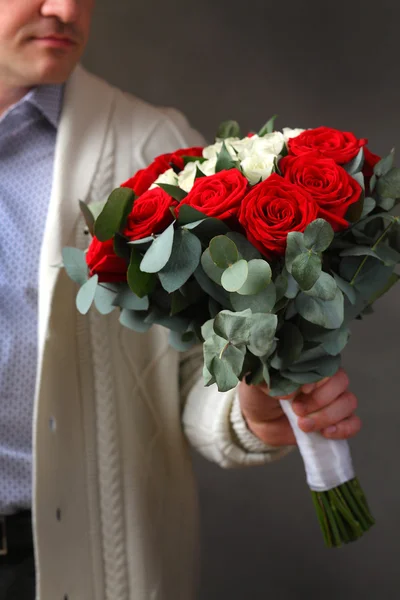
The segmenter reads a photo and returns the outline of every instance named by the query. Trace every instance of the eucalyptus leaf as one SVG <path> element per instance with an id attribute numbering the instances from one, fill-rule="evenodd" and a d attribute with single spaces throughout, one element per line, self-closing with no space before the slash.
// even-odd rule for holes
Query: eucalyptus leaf
<path id="1" fill-rule="evenodd" d="M 350 335 L 350 330 L 346 326 L 342 326 L 340 329 L 332 331 L 332 332 L 325 336 L 325 338 L 322 342 L 322 346 L 327 353 L 333 356 L 339 355 L 344 349 L 348 342 Z"/>
<path id="2" fill-rule="evenodd" d="M 203 339 L 206 340 L 211 337 L 215 334 L 214 329 L 214 319 L 210 319 L 204 323 L 201 328 L 201 331 Z"/>
<path id="3" fill-rule="evenodd" d="M 215 334 L 208 337 L 203 344 L 203 350 L 204 362 L 206 367 L 210 372 L 213 376 L 212 369 L 212 362 L 215 357 L 219 357 L 228 344 L 227 340 Z"/>
<path id="4" fill-rule="evenodd" d="M 361 147 L 358 153 L 355 158 L 348 163 L 346 163 L 343 167 L 350 175 L 354 175 L 356 173 L 361 171 L 363 167 L 364 163 L 364 151 Z"/>
<path id="5" fill-rule="evenodd" d="M 239 312 L 248 308 L 254 313 L 267 313 L 271 312 L 275 305 L 276 301 L 276 289 L 274 284 L 270 283 L 267 287 L 256 294 L 250 296 L 246 296 L 236 293 L 232 293 L 230 296 L 231 302 L 234 309 Z"/>
<path id="6" fill-rule="evenodd" d="M 234 373 L 230 365 L 226 362 L 217 357 L 215 357 L 212 362 L 211 368 L 211 372 L 214 377 L 219 391 L 222 392 L 226 392 L 236 387 L 239 382 L 238 377 Z"/>
<path id="7" fill-rule="evenodd" d="M 113 244 L 114 251 L 116 255 L 125 260 L 128 266 L 130 260 L 130 254 L 131 250 L 128 241 L 124 236 L 117 232 L 114 237 Z"/>
<path id="8" fill-rule="evenodd" d="M 287 291 L 288 287 L 288 280 L 287 276 L 283 273 L 282 273 L 277 276 L 275 280 L 276 296 L 276 301 L 278 301 L 284 297 Z M 297 287 L 297 282 L 295 282 Z M 293 279 L 292 277 L 293 281 L 296 281 Z M 297 290 L 296 293 L 297 295 Z"/>
<path id="9" fill-rule="evenodd" d="M 222 285 L 221 281 L 224 270 L 216 265 L 211 257 L 209 247 L 203 253 L 201 257 L 201 264 L 207 276 L 214 282 L 219 285 Z"/>
<path id="10" fill-rule="evenodd" d="M 242 259 L 238 261 L 226 269 L 223 273 L 221 279 L 221 283 L 224 289 L 229 292 L 236 292 L 240 290 L 246 282 L 247 278 L 249 274 L 249 267 L 247 261 Z"/>
<path id="11" fill-rule="evenodd" d="M 299 285 L 302 290 L 310 290 L 316 283 L 321 275 L 322 265 L 321 260 L 318 255 L 310 251 L 300 255 L 293 261 L 292 268 L 292 275 Z"/>
<path id="12" fill-rule="evenodd" d="M 262 258 L 261 253 L 249 242 L 245 236 L 239 233 L 235 232 L 230 232 L 226 234 L 230 240 L 234 242 L 241 257 L 246 260 L 249 261 Z"/>
<path id="13" fill-rule="evenodd" d="M 297 295 L 299 292 L 299 285 L 292 275 L 288 273 L 287 280 L 287 287 L 285 295 L 288 299 L 294 299 Z"/>
<path id="14" fill-rule="evenodd" d="M 236 345 L 243 344 L 247 344 L 250 334 L 251 321 L 252 315 L 251 310 L 248 309 L 240 312 L 234 312 L 226 310 L 221 311 L 214 319 L 214 332 L 220 337 Z"/>
<path id="15" fill-rule="evenodd" d="M 147 332 L 150 328 L 151 324 L 145 322 L 146 314 L 145 312 L 137 312 L 132 310 L 126 309 L 122 309 L 119 320 L 122 325 L 136 332 L 143 333 Z"/>
<path id="16" fill-rule="evenodd" d="M 121 187 L 114 190 L 109 197 L 102 211 L 95 221 L 94 232 L 99 241 L 106 241 L 112 238 L 117 231 L 118 233 L 124 225 L 127 217 L 132 209 L 135 196 L 134 192 L 130 189 Z"/>
<path id="17" fill-rule="evenodd" d="M 311 296 L 319 298 L 322 300 L 333 300 L 336 294 L 337 286 L 335 279 L 326 272 L 322 272 L 320 276 L 316 282 L 306 293 Z"/>
<path id="18" fill-rule="evenodd" d="M 341 361 L 340 355 L 336 356 L 327 356 L 307 362 L 291 365 L 289 370 L 294 373 L 309 372 L 315 372 L 320 374 L 321 378 L 326 377 L 331 377 L 337 372 L 340 367 Z"/>
<path id="19" fill-rule="evenodd" d="M 85 202 L 81 201 L 79 201 L 79 205 L 89 232 L 93 237 L 94 235 L 94 230 L 95 218 L 90 208 Z"/>
<path id="20" fill-rule="evenodd" d="M 376 190 L 379 195 L 383 198 L 392 198 L 396 199 L 400 197 L 400 168 L 393 168 L 383 176 L 378 179 L 376 186 Z"/>
<path id="21" fill-rule="evenodd" d="M 128 285 L 123 284 L 118 287 L 116 296 L 115 294 L 113 303 L 115 307 L 116 306 L 127 309 L 132 310 L 146 311 L 149 307 L 149 300 L 148 296 L 140 297 L 133 292 Z"/>
<path id="22" fill-rule="evenodd" d="M 330 245 L 334 238 L 334 232 L 332 226 L 328 222 L 321 218 L 318 218 L 310 223 L 307 227 L 304 233 L 304 243 L 307 249 L 312 250 L 315 252 L 324 252 Z"/>
<path id="23" fill-rule="evenodd" d="M 381 159 L 374 167 L 374 173 L 377 177 L 381 177 L 385 175 L 390 172 L 394 165 L 395 150 L 393 148 L 389 155 Z"/>
<path id="24" fill-rule="evenodd" d="M 79 312 L 84 315 L 87 314 L 94 300 L 97 286 L 98 282 L 98 275 L 94 275 L 81 286 L 77 295 L 76 300 L 76 305 Z"/>
<path id="25" fill-rule="evenodd" d="M 344 304 L 343 295 L 340 289 L 338 288 L 334 299 L 330 301 L 326 301 L 312 297 L 304 293 L 300 293 L 295 300 L 297 311 L 303 318 L 313 323 L 329 329 L 337 329 L 342 325 L 344 318 Z"/>
<path id="26" fill-rule="evenodd" d="M 179 212 L 177 221 L 179 225 L 184 226 L 194 223 L 199 223 L 208 217 L 206 215 L 191 206 L 186 204 L 182 204 L 179 208 Z"/>
<path id="27" fill-rule="evenodd" d="M 187 332 L 191 335 L 186 336 L 174 331 L 169 331 L 169 335 L 168 340 L 170 345 L 176 350 L 180 352 L 185 352 L 192 348 L 197 342 L 196 335 L 192 332 Z"/>
<path id="28" fill-rule="evenodd" d="M 377 202 L 378 206 L 384 210 L 386 211 L 390 211 L 395 206 L 396 202 L 396 200 L 392 198 L 379 198 Z"/>
<path id="29" fill-rule="evenodd" d="M 271 383 L 268 392 L 270 396 L 282 398 L 291 394 L 297 391 L 299 385 L 285 378 L 280 375 L 272 375 L 271 378 Z"/>
<path id="30" fill-rule="evenodd" d="M 231 308 L 229 296 L 225 290 L 221 287 L 214 283 L 206 274 L 202 266 L 200 264 L 194 273 L 195 278 L 202 290 L 222 306 L 226 308 Z"/>
<path id="31" fill-rule="evenodd" d="M 364 193 L 365 191 L 365 179 L 363 173 L 359 172 L 352 175 L 351 175 L 354 180 L 360 185 Z"/>
<path id="32" fill-rule="evenodd" d="M 158 273 L 167 263 L 171 255 L 174 239 L 174 223 L 171 223 L 164 232 L 157 237 L 146 252 L 140 264 L 140 270 L 146 273 Z"/>
<path id="33" fill-rule="evenodd" d="M 278 337 L 279 339 L 277 352 L 281 362 L 280 368 L 282 369 L 286 368 L 300 357 L 304 343 L 303 337 L 298 327 L 291 323 L 286 322 L 279 331 Z"/>
<path id="34" fill-rule="evenodd" d="M 201 256 L 201 241 L 194 235 L 188 231 L 178 229 L 175 233 L 171 255 L 166 265 L 159 273 L 159 278 L 162 285 L 165 290 L 170 293 L 175 291 L 181 287 L 189 278 L 197 268 L 199 264 Z"/>
<path id="35" fill-rule="evenodd" d="M 251 323 L 249 335 L 248 349 L 256 356 L 263 356 L 268 353 L 274 341 L 276 331 L 278 322 L 277 316 L 273 314 L 256 313 L 251 316 L 250 323 Z"/>
<path id="36" fill-rule="evenodd" d="M 69 277 L 80 286 L 84 284 L 88 280 L 89 274 L 88 266 L 86 262 L 86 255 L 84 251 L 73 247 L 64 247 L 62 250 L 62 257 L 63 265 Z"/>
<path id="37" fill-rule="evenodd" d="M 95 292 L 94 303 L 97 309 L 102 315 L 106 315 L 111 313 L 117 307 L 114 303 L 115 298 L 117 297 L 118 287 L 114 285 L 105 283 L 103 283 L 98 284 Z"/>
<path id="38" fill-rule="evenodd" d="M 371 197 L 367 197 L 364 199 L 363 210 L 360 219 L 362 219 L 372 212 L 376 206 L 376 201 Z"/>
<path id="39" fill-rule="evenodd" d="M 333 273 L 333 276 L 336 282 L 336 283 L 341 290 L 347 297 L 351 303 L 352 304 L 354 305 L 356 301 L 356 292 L 354 288 L 350 283 L 346 281 L 336 273 Z"/>
<path id="40" fill-rule="evenodd" d="M 284 370 L 286 371 L 282 371 L 282 376 L 289 380 L 298 386 L 310 383 L 315 383 L 320 382 L 322 378 L 320 374 L 315 372 L 309 371 L 311 372 L 294 373 L 289 370 Z"/>
<path id="41" fill-rule="evenodd" d="M 267 261 L 263 259 L 254 259 L 247 262 L 248 269 L 247 278 L 241 287 L 236 290 L 229 290 L 232 291 L 237 291 L 238 294 L 248 296 L 257 294 L 267 287 L 271 283 L 272 275 L 271 267 Z"/>
<path id="42" fill-rule="evenodd" d="M 388 279 L 384 286 L 379 290 L 375 292 L 374 293 L 369 299 L 369 304 L 373 304 L 376 301 L 386 293 L 399 281 L 400 277 L 397 273 L 392 273 L 392 274 Z"/>
<path id="43" fill-rule="evenodd" d="M 293 263 L 296 258 L 303 253 L 307 253 L 307 249 L 305 245 L 304 238 L 304 234 L 300 232 L 290 232 L 287 237 L 287 244 L 285 258 L 285 263 L 287 271 L 291 273 Z"/>
<path id="44" fill-rule="evenodd" d="M 220 235 L 213 238 L 210 243 L 209 248 L 210 254 L 212 259 L 217 266 L 223 269 L 227 268 L 239 260 L 239 255 L 238 250 L 234 242 L 224 235 Z"/>
<path id="45" fill-rule="evenodd" d="M 170 316 L 174 316 L 174 315 L 178 314 L 184 310 L 189 306 L 190 306 L 190 302 L 188 298 L 183 295 L 178 289 L 171 294 L 171 307 Z"/>

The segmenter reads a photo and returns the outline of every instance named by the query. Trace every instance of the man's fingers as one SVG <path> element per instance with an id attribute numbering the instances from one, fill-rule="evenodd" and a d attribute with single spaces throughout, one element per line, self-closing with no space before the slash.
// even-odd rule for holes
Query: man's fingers
<path id="1" fill-rule="evenodd" d="M 278 447 L 288 445 L 296 445 L 297 443 L 290 424 L 285 415 L 282 416 L 272 421 L 260 422 L 254 423 L 248 422 L 248 427 L 260 440 L 269 445 Z"/>
<path id="2" fill-rule="evenodd" d="M 325 407 L 331 403 L 348 389 L 349 381 L 347 374 L 341 368 L 335 375 L 327 380 L 322 384 L 309 394 L 300 394 L 293 402 L 293 411 L 299 416 L 304 416 L 317 411 Z"/>
<path id="3" fill-rule="evenodd" d="M 278 399 L 268 396 L 268 388 L 263 386 L 249 386 L 243 382 L 240 385 L 240 392 L 241 408 L 247 420 L 251 420 L 253 422 L 264 422 L 271 419 L 273 420 L 282 415 L 282 410 Z"/>
<path id="4" fill-rule="evenodd" d="M 329 439 L 348 439 L 358 434 L 361 428 L 362 424 L 360 419 L 357 415 L 353 415 L 348 418 L 342 421 L 336 425 L 321 431 L 323 436 Z"/>
<path id="5" fill-rule="evenodd" d="M 357 408 L 357 399 L 355 395 L 350 392 L 346 392 L 341 395 L 333 402 L 324 408 L 313 413 L 308 414 L 306 417 L 300 417 L 298 422 L 301 429 L 306 432 L 316 431 L 320 431 L 329 427 L 335 425 L 351 416 Z"/>

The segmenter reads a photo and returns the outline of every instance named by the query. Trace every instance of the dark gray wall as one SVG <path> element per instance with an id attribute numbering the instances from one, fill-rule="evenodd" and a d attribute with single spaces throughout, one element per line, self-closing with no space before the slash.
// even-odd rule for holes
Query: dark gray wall
<path id="1" fill-rule="evenodd" d="M 84 62 L 90 69 L 123 88 L 157 104 L 172 105 L 184 111 L 194 125 L 211 139 L 220 120 L 236 117 L 246 129 L 256 128 L 274 113 L 280 113 L 278 125 L 311 127 L 323 124 L 354 131 L 358 136 L 369 137 L 371 149 L 384 154 L 394 145 L 400 145 L 400 86 L 398 36 L 400 6 L 396 1 L 366 2 L 277 1 L 257 0 L 250 2 L 205 0 L 198 2 L 148 0 L 144 2 L 99 0 L 90 44 Z M 196 456 L 194 460 L 199 481 L 202 512 L 202 578 L 200 600 L 320 600 L 398 599 L 399 588 L 400 484 L 398 475 L 400 412 L 398 391 L 400 384 L 399 287 L 377 304 L 376 313 L 363 323 L 356 323 L 343 361 L 360 401 L 360 411 L 365 429 L 352 444 L 354 461 L 378 523 L 361 541 L 338 551 L 324 550 L 299 459 L 297 453 L 270 467 L 226 472 Z"/>

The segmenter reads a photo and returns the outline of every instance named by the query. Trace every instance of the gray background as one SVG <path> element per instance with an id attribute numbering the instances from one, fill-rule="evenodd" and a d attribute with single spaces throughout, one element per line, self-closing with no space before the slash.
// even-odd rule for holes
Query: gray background
<path id="1" fill-rule="evenodd" d="M 361 137 L 369 137 L 371 150 L 384 154 L 400 141 L 400 96 L 398 36 L 400 5 L 395 2 L 309 2 L 255 0 L 251 2 L 204 0 L 197 2 L 149 0 L 145 2 L 98 0 L 91 40 L 84 61 L 87 67 L 111 82 L 154 103 L 179 107 L 196 127 L 211 139 L 220 120 L 233 117 L 242 123 L 244 130 L 258 128 L 273 114 L 279 112 L 278 126 L 311 127 L 323 124 L 353 131 Z M 376 305 L 376 312 L 367 322 L 354 324 L 352 339 L 343 360 L 351 378 L 352 388 L 359 397 L 364 430 L 351 444 L 356 467 L 378 523 L 360 542 L 336 551 L 325 551 L 297 453 L 272 466 L 226 472 L 198 457 L 193 457 L 199 482 L 202 511 L 202 576 L 199 600 L 320 600 L 399 599 L 399 511 L 400 489 L 398 471 L 400 411 L 399 406 L 399 287 Z"/>

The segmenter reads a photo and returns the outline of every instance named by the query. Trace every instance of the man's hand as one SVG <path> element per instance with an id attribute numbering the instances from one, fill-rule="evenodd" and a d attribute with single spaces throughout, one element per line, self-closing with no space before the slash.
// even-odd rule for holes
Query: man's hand
<path id="1" fill-rule="evenodd" d="M 355 395 L 348 391 L 349 379 L 345 372 L 341 368 L 333 377 L 324 379 L 316 384 L 305 384 L 293 401 L 293 408 L 299 419 L 299 427 L 305 432 L 319 432 L 328 439 L 346 439 L 352 437 L 358 433 L 361 427 L 361 420 L 354 414 L 357 407 L 357 399 Z M 255 386 L 249 386 L 243 382 L 239 385 L 239 394 L 241 409 L 248 427 L 253 434 L 266 444 L 273 446 L 295 445 L 296 441 L 290 425 L 280 406 L 278 399 L 268 395 L 268 390 L 265 385 Z M 292 398 L 294 394 L 286 398 Z"/>

